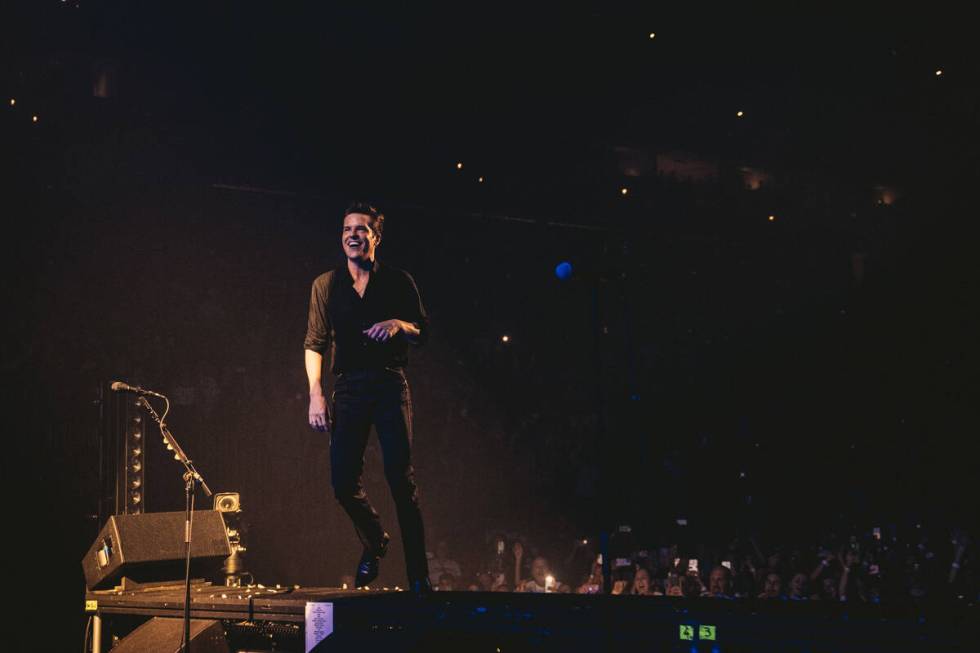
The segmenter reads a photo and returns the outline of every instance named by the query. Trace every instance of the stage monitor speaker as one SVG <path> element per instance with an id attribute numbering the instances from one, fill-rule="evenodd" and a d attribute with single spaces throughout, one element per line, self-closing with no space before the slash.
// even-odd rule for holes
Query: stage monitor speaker
<path id="1" fill-rule="evenodd" d="M 180 653 L 183 630 L 183 620 L 178 618 L 168 618 L 154 617 L 137 628 L 121 640 L 111 649 L 113 653 Z M 191 652 L 196 653 L 231 653 L 221 621 L 216 620 L 191 619 L 190 624 Z"/>
<path id="2" fill-rule="evenodd" d="M 91 590 L 111 587 L 124 576 L 139 583 L 172 581 L 182 582 L 185 575 L 185 513 L 181 511 L 110 516 L 82 561 L 87 588 Z M 223 561 L 232 553 L 223 519 L 220 513 L 212 510 L 194 511 L 191 556 L 191 578 L 217 578 Z"/>

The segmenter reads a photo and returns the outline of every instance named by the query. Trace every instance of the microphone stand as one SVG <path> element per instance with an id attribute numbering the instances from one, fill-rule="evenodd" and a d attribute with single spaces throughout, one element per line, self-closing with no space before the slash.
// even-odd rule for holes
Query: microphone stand
<path id="1" fill-rule="evenodd" d="M 183 635 L 181 649 L 181 653 L 190 653 L 190 575 L 192 531 L 195 491 L 198 483 L 209 498 L 212 493 L 203 478 L 186 455 L 167 426 L 163 418 L 158 415 L 150 403 L 143 395 L 137 399 L 137 404 L 142 405 L 158 424 L 167 448 L 174 451 L 175 459 L 183 464 L 185 471 L 182 477 L 185 483 L 185 567 L 184 590 Z M 169 400 L 163 395 L 166 406 L 164 417 L 169 411 Z"/>

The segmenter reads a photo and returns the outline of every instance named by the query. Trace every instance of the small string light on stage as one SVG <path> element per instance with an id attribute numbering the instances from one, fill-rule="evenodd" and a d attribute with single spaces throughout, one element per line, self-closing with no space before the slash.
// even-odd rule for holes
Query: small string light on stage
<path id="1" fill-rule="evenodd" d="M 938 77 L 943 75 L 943 71 L 942 69 L 938 69 L 935 71 L 935 75 Z"/>
<path id="2" fill-rule="evenodd" d="M 776 218 L 775 215 L 771 214 L 768 217 L 768 221 L 773 222 L 774 222 Z"/>
<path id="3" fill-rule="evenodd" d="M 478 183 L 484 183 L 484 178 L 485 177 L 482 176 L 478 177 Z"/>
<path id="4" fill-rule="evenodd" d="M 32 121 L 33 123 L 37 123 L 39 119 L 40 118 L 36 115 L 33 115 L 32 117 Z"/>
<path id="5" fill-rule="evenodd" d="M 9 105 L 12 107 L 16 105 L 16 100 L 15 98 L 11 98 L 9 101 Z"/>
<path id="6" fill-rule="evenodd" d="M 456 165 L 456 169 L 458 170 L 462 170 L 463 168 L 463 163 L 461 162 L 457 162 Z"/>
<path id="7" fill-rule="evenodd" d="M 649 32 L 649 39 L 651 40 L 655 39 L 656 35 L 656 33 L 655 32 L 651 32 L 650 34 Z"/>
<path id="8" fill-rule="evenodd" d="M 736 112 L 736 116 L 739 118 L 741 118 L 745 116 L 744 111 L 740 110 Z"/>
<path id="9" fill-rule="evenodd" d="M 626 187 L 622 187 L 620 190 L 621 195 L 624 196 L 628 195 L 629 191 L 630 190 Z"/>
<path id="10" fill-rule="evenodd" d="M 501 341 L 506 344 L 510 342 L 510 338 L 509 335 L 504 335 L 501 337 Z"/>

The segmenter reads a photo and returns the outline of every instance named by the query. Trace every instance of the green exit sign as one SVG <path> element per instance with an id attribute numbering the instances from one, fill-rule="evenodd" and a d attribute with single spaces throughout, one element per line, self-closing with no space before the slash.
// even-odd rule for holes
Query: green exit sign
<path id="1" fill-rule="evenodd" d="M 717 630 L 715 625 L 693 625 L 681 624 L 679 627 L 679 639 L 685 641 L 694 641 L 696 632 L 698 640 L 712 641 L 716 641 L 717 637 Z"/>

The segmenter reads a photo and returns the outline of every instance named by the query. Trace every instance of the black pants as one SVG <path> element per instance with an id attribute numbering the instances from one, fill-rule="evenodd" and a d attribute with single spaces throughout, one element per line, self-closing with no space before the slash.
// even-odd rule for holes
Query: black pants
<path id="1" fill-rule="evenodd" d="M 359 539 L 366 548 L 378 548 L 384 532 L 378 514 L 369 501 L 362 484 L 364 455 L 371 425 L 375 426 L 383 453 L 385 476 L 394 500 L 402 536 L 409 582 L 428 577 L 423 525 L 411 459 L 412 425 L 412 411 L 410 391 L 403 372 L 395 369 L 348 372 L 337 376 L 333 398 L 333 421 L 330 446 L 332 483 L 335 496 L 352 520 Z"/>

